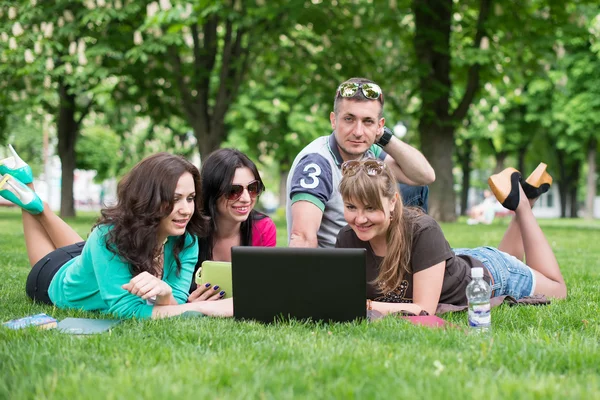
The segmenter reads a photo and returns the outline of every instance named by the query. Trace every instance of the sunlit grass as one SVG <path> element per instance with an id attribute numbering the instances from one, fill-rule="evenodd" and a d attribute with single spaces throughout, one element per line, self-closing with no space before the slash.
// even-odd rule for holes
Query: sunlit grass
<path id="1" fill-rule="evenodd" d="M 493 334 L 483 338 L 467 334 L 465 313 L 447 314 L 443 317 L 464 329 L 439 330 L 415 327 L 393 317 L 372 323 L 337 324 L 287 323 L 272 325 L 207 318 L 178 318 L 160 321 L 125 321 L 109 333 L 87 337 L 72 336 L 53 331 L 0 329 L 0 399 L 39 398 L 241 398 L 512 398 L 600 398 L 600 330 L 599 257 L 600 222 L 547 220 L 542 224 L 559 260 L 569 287 L 569 299 L 539 307 L 498 307 L 493 310 Z M 98 314 L 63 310 L 31 303 L 25 295 L 24 286 L 29 269 L 18 211 L 0 209 L 0 321 L 45 311 L 59 320 L 69 316 L 97 318 Z M 497 245 L 509 220 L 497 220 L 492 226 L 468 226 L 463 223 L 441 225 L 450 243 L 456 247 L 484 245 Z M 97 215 L 91 214 L 67 221 L 85 238 Z M 286 245 L 284 220 L 275 218 L 279 228 L 278 245 Z M 268 296 L 268 288 L 256 295 Z"/>

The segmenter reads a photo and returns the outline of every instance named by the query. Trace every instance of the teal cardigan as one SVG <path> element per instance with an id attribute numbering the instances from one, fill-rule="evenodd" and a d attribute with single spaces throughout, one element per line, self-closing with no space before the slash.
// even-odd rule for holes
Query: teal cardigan
<path id="1" fill-rule="evenodd" d="M 50 299 L 57 307 L 88 310 L 95 310 L 111 314 L 120 318 L 151 318 L 153 305 L 139 297 L 130 293 L 121 287 L 133 278 L 129 264 L 106 248 L 106 235 L 110 227 L 103 225 L 94 229 L 83 247 L 82 254 L 67 262 L 56 274 L 51 281 L 48 292 Z M 198 258 L 198 242 L 195 236 L 186 233 L 184 249 L 179 253 L 181 268 L 179 275 L 177 273 L 177 266 L 173 253 L 173 247 L 179 236 L 169 237 L 165 246 L 163 279 L 172 289 L 173 296 L 179 304 L 186 303 L 194 269 Z"/>

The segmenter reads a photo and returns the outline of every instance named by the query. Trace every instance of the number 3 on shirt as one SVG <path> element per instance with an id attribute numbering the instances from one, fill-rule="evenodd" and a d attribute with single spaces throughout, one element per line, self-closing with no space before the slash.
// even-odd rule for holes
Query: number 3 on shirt
<path id="1" fill-rule="evenodd" d="M 321 169 L 316 163 L 310 163 L 304 168 L 303 172 L 308 172 L 308 176 L 313 180 L 307 183 L 305 179 L 301 179 L 300 184 L 303 188 L 310 189 L 314 189 L 319 185 L 320 181 L 317 177 L 321 175 Z"/>

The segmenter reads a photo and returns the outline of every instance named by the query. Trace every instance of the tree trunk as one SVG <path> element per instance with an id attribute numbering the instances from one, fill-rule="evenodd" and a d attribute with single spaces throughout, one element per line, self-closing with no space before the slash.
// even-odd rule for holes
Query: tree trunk
<path id="1" fill-rule="evenodd" d="M 522 147 L 518 149 L 517 156 L 517 168 L 523 175 L 525 172 L 525 158 L 527 147 Z"/>
<path id="2" fill-rule="evenodd" d="M 468 208 L 468 198 L 470 186 L 470 181 L 471 167 L 470 158 L 472 145 L 470 140 L 465 140 L 463 144 L 464 149 L 457 149 L 457 154 L 460 161 L 462 172 L 462 184 L 460 204 L 460 212 L 463 216 L 467 214 Z"/>
<path id="3" fill-rule="evenodd" d="M 566 170 L 565 161 L 565 155 L 563 150 L 557 149 L 557 157 L 559 169 L 558 184 L 559 193 L 560 199 L 560 218 L 566 218 L 566 208 L 568 200 L 567 196 L 569 189 L 568 179 Z"/>
<path id="4" fill-rule="evenodd" d="M 572 218 L 578 218 L 578 201 L 577 197 L 578 187 L 579 177 L 580 179 L 581 161 L 574 161 L 571 165 L 569 176 L 569 204 L 570 208 L 569 217 Z"/>
<path id="5" fill-rule="evenodd" d="M 60 100 L 58 114 L 57 134 L 58 138 L 58 154 L 61 160 L 61 198 L 60 217 L 71 217 L 75 216 L 73 185 L 74 187 L 74 172 L 76 165 L 76 160 L 75 147 L 79 130 L 79 125 L 75 118 L 76 105 L 75 104 L 75 95 L 68 93 L 68 87 L 59 81 L 59 92 Z"/>
<path id="6" fill-rule="evenodd" d="M 432 125 L 426 126 L 420 125 L 419 130 L 421 134 L 421 143 L 428 144 L 423 146 L 423 153 L 430 163 L 436 172 L 436 181 L 429 186 L 430 191 L 429 204 L 429 214 L 438 221 L 452 221 L 456 220 L 456 196 L 454 190 L 453 165 L 452 157 L 454 153 L 455 144 L 454 141 L 454 132 L 452 128 L 448 127 L 443 128 L 438 125 Z"/>
<path id="7" fill-rule="evenodd" d="M 494 169 L 494 174 L 498 173 L 505 169 L 505 162 L 508 155 L 506 151 L 496 152 L 495 157 L 496 161 L 496 165 Z"/>
<path id="8" fill-rule="evenodd" d="M 571 187 L 569 191 L 568 198 L 569 196 L 569 218 L 577 218 L 578 216 L 577 214 L 578 210 L 577 193 L 577 188 L 575 187 Z"/>
<path id="9" fill-rule="evenodd" d="M 450 41 L 451 19 L 453 5 L 451 0 L 414 0 L 413 5 L 416 27 L 414 41 L 414 47 L 417 55 L 419 74 L 419 87 L 422 103 L 422 107 L 419 123 L 419 130 L 423 153 L 432 166 L 436 173 L 436 181 L 430 185 L 429 212 L 434 218 L 440 221 L 452 221 L 456 220 L 455 199 L 453 183 L 453 167 L 452 158 L 454 151 L 454 129 L 449 112 L 449 96 L 451 92 L 450 67 Z"/>
<path id="10" fill-rule="evenodd" d="M 217 125 L 220 129 L 220 133 L 211 128 L 206 124 L 196 119 L 192 123 L 194 134 L 197 140 L 198 149 L 200 154 L 201 160 L 205 160 L 208 155 L 213 151 L 219 148 L 221 143 L 225 140 L 226 136 L 225 130 L 223 125 Z"/>
<path id="11" fill-rule="evenodd" d="M 471 173 L 468 161 L 465 166 L 463 163 L 462 174 L 462 184 L 460 204 L 460 215 L 464 216 L 467 214 L 468 206 L 468 197 L 470 186 L 470 173 Z"/>
<path id="12" fill-rule="evenodd" d="M 568 190 L 566 186 L 567 185 L 559 184 L 560 207 L 560 218 L 565 218 L 567 217 L 566 210 L 568 201 Z"/>
<path id="13" fill-rule="evenodd" d="M 178 89 L 183 110 L 194 131 L 202 160 L 228 138 L 224 120 L 230 106 L 234 102 L 247 70 L 250 57 L 249 47 L 245 44 L 248 34 L 247 29 L 229 19 L 222 20 L 215 14 L 210 14 L 204 21 L 203 25 L 192 24 L 191 29 L 193 44 L 192 48 L 193 58 L 192 79 L 193 85 L 187 84 L 184 63 L 189 62 L 188 49 L 183 50 L 184 57 L 174 44 L 167 49 L 173 66 L 173 77 Z M 212 81 L 218 75 L 218 83 L 216 93 L 211 91 Z M 224 36 L 218 35 L 221 29 Z M 241 1 L 238 7 L 243 7 Z"/>
<path id="14" fill-rule="evenodd" d="M 221 137 L 215 137 L 208 134 L 204 134 L 201 132 L 194 131 L 198 142 L 198 146 L 201 158 L 203 160 L 213 151 L 219 148 L 222 141 Z"/>
<path id="15" fill-rule="evenodd" d="M 588 173 L 586 181 L 586 192 L 585 211 L 584 218 L 590 220 L 594 218 L 594 201 L 596 196 L 597 178 L 596 168 L 596 163 L 597 145 L 598 143 L 596 138 L 592 138 L 589 145 L 587 161 L 588 165 Z"/>
<path id="16" fill-rule="evenodd" d="M 470 105 L 479 89 L 480 72 L 481 64 L 475 63 L 469 67 L 463 96 L 454 111 L 450 114 L 449 99 L 453 90 L 450 75 L 451 53 L 450 42 L 453 8 L 453 0 L 413 0 L 412 5 L 415 21 L 414 47 L 417 58 L 417 70 L 419 74 L 419 89 L 422 105 L 419 120 L 419 129 L 423 153 L 436 172 L 436 180 L 430 187 L 430 215 L 441 221 L 452 221 L 456 219 L 455 199 L 453 176 L 454 131 L 456 124 L 461 122 L 466 116 Z M 473 41 L 473 50 L 477 51 L 485 34 L 485 24 L 490 11 L 491 0 L 480 0 L 480 6 L 476 32 Z"/>

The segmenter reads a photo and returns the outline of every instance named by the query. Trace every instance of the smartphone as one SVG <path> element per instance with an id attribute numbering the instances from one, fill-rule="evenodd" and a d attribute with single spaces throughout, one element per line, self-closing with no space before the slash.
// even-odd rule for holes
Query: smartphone
<path id="1" fill-rule="evenodd" d="M 201 264 L 201 268 L 196 272 L 195 281 L 198 286 L 200 286 L 209 283 L 213 286 L 218 285 L 219 287 L 219 292 L 224 290 L 225 294 L 224 298 L 231 298 L 233 295 L 232 283 L 231 262 L 213 261 L 205 261 Z"/>

